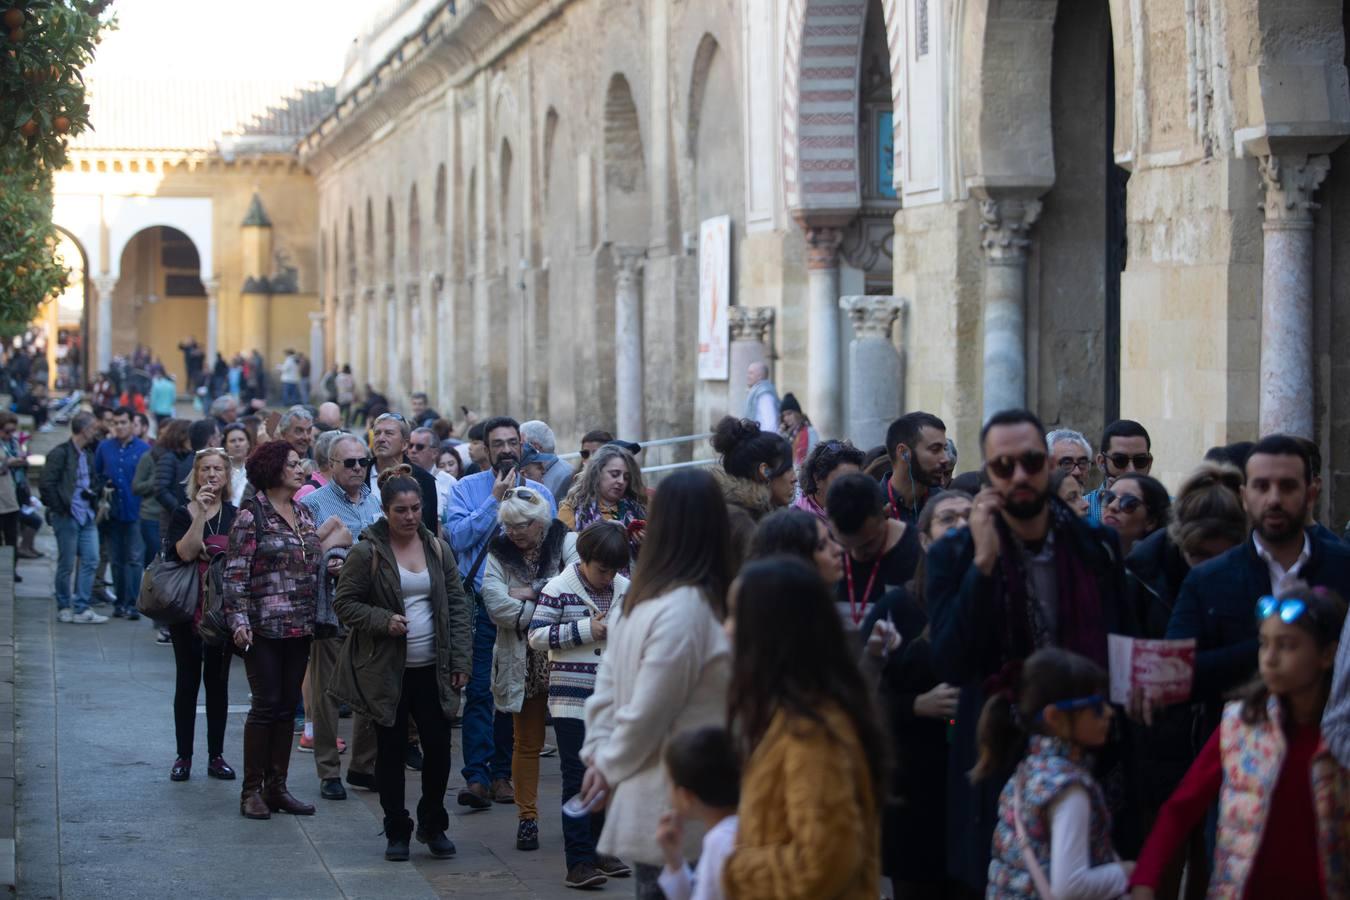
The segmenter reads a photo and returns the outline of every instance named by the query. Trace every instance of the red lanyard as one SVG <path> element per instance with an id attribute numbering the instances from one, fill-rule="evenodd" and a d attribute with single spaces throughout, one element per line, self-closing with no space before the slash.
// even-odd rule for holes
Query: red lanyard
<path id="1" fill-rule="evenodd" d="M 859 626 L 865 617 L 867 604 L 878 572 L 881 566 L 881 558 L 876 559 L 865 588 L 860 608 L 854 593 L 854 582 L 852 572 L 851 557 L 846 553 L 844 557 L 844 563 L 850 608 L 850 615 L 855 626 Z"/>
<path id="2" fill-rule="evenodd" d="M 889 502 L 892 512 L 892 518 L 897 520 L 904 521 L 901 517 L 900 509 L 896 499 L 892 482 L 888 478 L 886 483 Z"/>

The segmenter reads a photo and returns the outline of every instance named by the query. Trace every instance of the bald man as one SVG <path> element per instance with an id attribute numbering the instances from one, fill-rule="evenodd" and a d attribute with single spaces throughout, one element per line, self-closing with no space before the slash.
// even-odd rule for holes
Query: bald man
<path id="1" fill-rule="evenodd" d="M 751 362 L 747 369 L 747 382 L 748 390 L 744 417 L 759 422 L 762 431 L 774 434 L 778 433 L 779 413 L 780 415 L 779 400 L 774 385 L 769 379 L 768 365 L 761 361 Z"/>
<path id="2" fill-rule="evenodd" d="M 316 424 L 325 426 L 331 430 L 341 429 L 343 425 L 341 411 L 338 404 L 330 401 L 322 403 L 317 410 Z"/>

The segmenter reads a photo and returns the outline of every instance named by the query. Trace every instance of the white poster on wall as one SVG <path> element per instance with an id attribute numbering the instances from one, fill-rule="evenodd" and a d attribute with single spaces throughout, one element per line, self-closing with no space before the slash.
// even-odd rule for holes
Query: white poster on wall
<path id="1" fill-rule="evenodd" d="M 724 380 L 728 378 L 729 352 L 728 310 L 730 302 L 731 232 L 731 217 L 725 214 L 701 222 L 699 244 L 699 285 L 698 375 L 701 380 Z"/>

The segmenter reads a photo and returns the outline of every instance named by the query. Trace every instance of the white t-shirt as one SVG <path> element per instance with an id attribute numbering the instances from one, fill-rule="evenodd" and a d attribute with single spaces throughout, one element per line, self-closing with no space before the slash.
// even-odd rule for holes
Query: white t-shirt
<path id="1" fill-rule="evenodd" d="M 435 664 L 434 620 L 429 596 L 431 585 L 429 569 L 419 573 L 410 572 L 400 564 L 399 568 L 403 603 L 408 621 L 406 667 L 411 668 Z"/>
<path id="2" fill-rule="evenodd" d="M 723 893 L 721 887 L 722 871 L 726 860 L 734 850 L 738 825 L 738 816 L 732 815 L 723 819 L 706 832 L 702 843 L 701 854 L 696 872 L 686 863 L 678 871 L 663 867 L 657 882 L 668 900 L 721 900 Z"/>

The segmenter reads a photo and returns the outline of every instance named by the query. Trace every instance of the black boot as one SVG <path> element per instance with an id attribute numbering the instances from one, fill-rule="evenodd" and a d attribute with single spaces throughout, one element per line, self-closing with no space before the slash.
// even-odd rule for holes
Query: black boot
<path id="1" fill-rule="evenodd" d="M 410 854 L 410 839 L 413 829 L 413 822 L 405 809 L 401 814 L 395 817 L 384 817 L 384 832 L 387 838 L 387 846 L 385 852 L 385 859 L 391 861 L 408 861 Z"/>
<path id="2" fill-rule="evenodd" d="M 241 815 L 253 819 L 270 819 L 270 811 L 262 796 L 262 792 L 270 754 L 270 726 L 246 722 L 244 728 L 244 773 L 241 794 L 240 809 Z"/>
<path id="3" fill-rule="evenodd" d="M 456 848 L 453 842 L 447 837 L 446 832 L 448 825 L 448 813 L 442 808 L 436 812 L 425 817 L 419 812 L 419 821 L 415 836 L 417 841 L 426 845 L 431 855 L 436 858 L 447 858 L 456 854 Z"/>
<path id="4" fill-rule="evenodd" d="M 293 738 L 292 723 L 289 719 L 274 723 L 270 727 L 270 760 L 265 788 L 263 794 L 267 807 L 273 812 L 280 812 L 296 815 L 314 815 L 315 807 L 311 804 L 303 803 L 291 795 L 287 787 L 287 781 Z"/>

